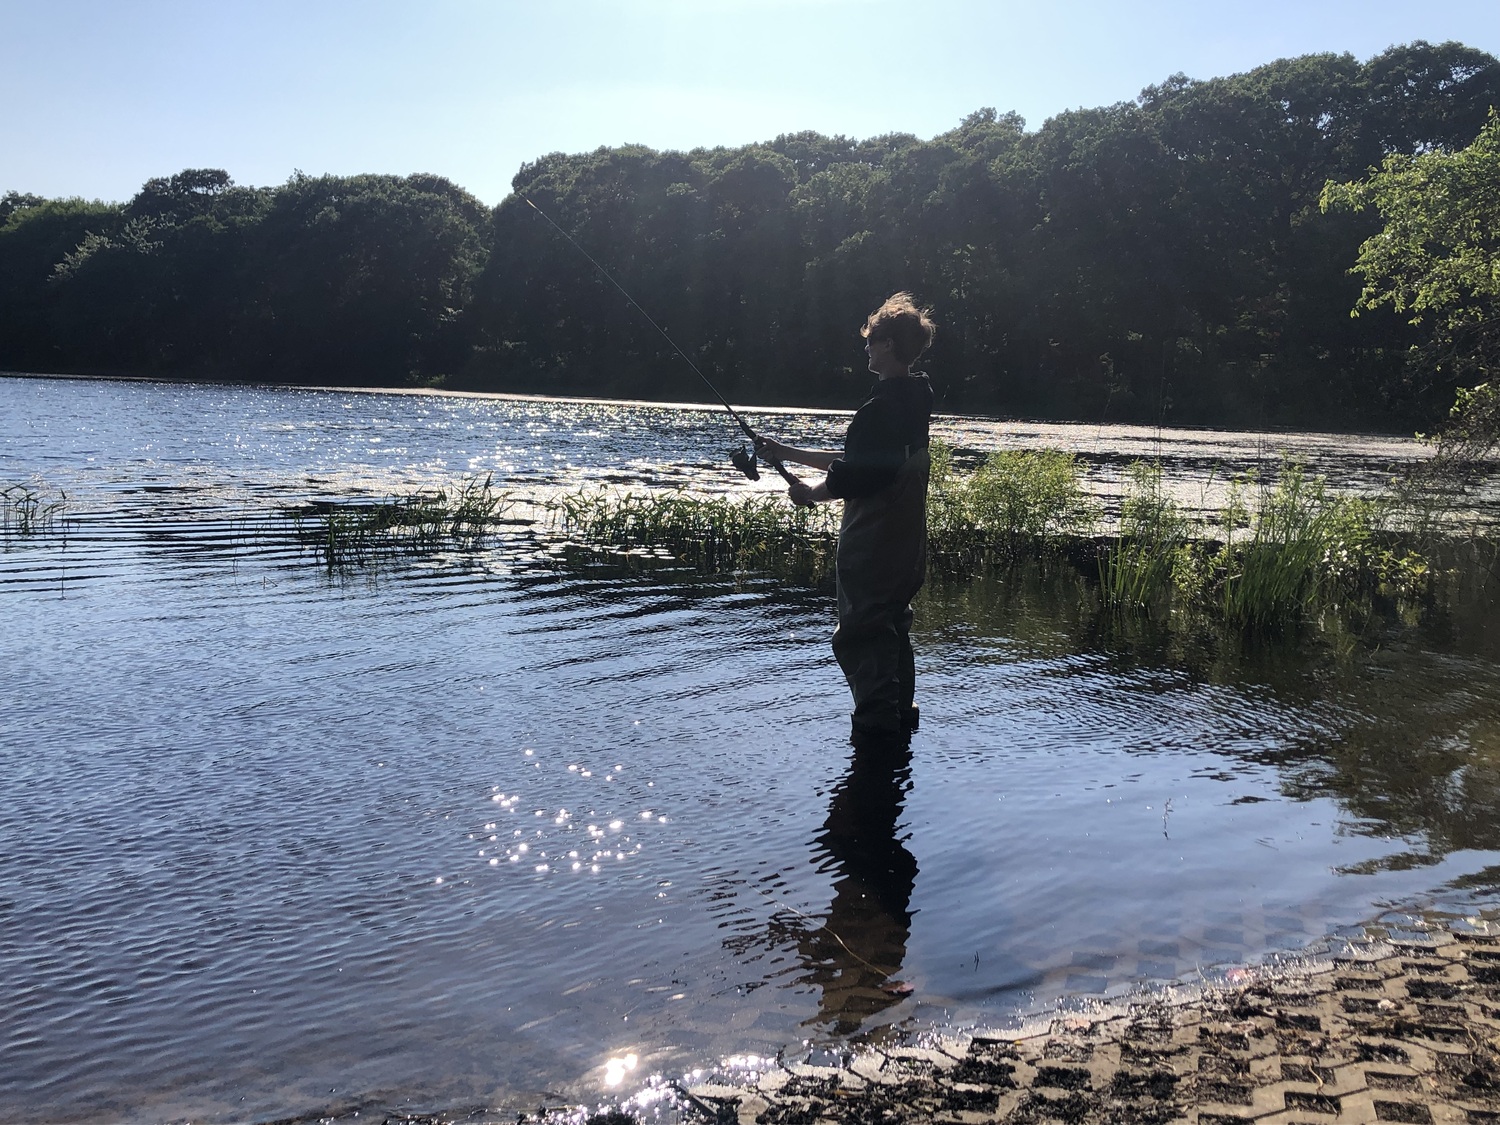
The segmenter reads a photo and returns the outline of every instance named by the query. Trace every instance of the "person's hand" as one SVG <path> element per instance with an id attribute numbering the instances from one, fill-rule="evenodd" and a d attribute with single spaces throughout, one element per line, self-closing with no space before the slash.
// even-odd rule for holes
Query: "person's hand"
<path id="1" fill-rule="evenodd" d="M 770 461 L 785 461 L 790 448 L 773 439 L 758 436 L 754 443 L 757 454 Z"/>
<path id="2" fill-rule="evenodd" d="M 791 501 L 795 506 L 812 507 L 816 502 L 813 487 L 801 482 L 789 485 L 788 494 Z"/>

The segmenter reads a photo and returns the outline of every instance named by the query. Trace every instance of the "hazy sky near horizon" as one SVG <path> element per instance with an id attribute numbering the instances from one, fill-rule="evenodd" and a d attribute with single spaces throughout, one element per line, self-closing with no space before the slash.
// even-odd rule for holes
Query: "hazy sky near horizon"
<path id="1" fill-rule="evenodd" d="M 0 96 L 11 109 L 0 118 L 0 189 L 124 201 L 147 179 L 193 167 L 224 167 L 240 184 L 280 184 L 292 173 L 431 172 L 446 176 L 492 205 L 502 199 L 521 164 L 551 151 L 578 152 L 635 141 L 658 149 L 743 144 L 805 129 L 860 138 L 899 130 L 931 138 L 983 105 L 1020 113 L 1033 129 L 1061 110 L 1123 101 L 1178 71 L 1200 79 L 1241 72 L 1280 57 L 1329 51 L 1367 58 L 1398 42 L 1455 40 L 1500 55 L 1500 0 L 1142 0 L 1134 5 L 1083 0 L 594 0 L 0 0 Z"/>

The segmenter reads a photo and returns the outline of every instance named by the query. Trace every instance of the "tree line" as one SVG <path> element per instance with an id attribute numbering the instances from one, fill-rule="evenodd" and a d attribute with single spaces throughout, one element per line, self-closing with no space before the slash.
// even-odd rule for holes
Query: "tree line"
<path id="1" fill-rule="evenodd" d="M 1424 330 L 1395 302 L 1370 300 L 1357 272 L 1385 218 L 1374 206 L 1321 206 L 1326 184 L 1364 181 L 1385 160 L 1461 151 L 1476 141 L 1500 95 L 1500 61 L 1462 44 L 1412 42 L 1362 62 L 1347 54 L 1306 55 L 1205 82 L 1176 75 L 1125 103 L 1061 113 L 1030 132 L 1018 115 L 982 108 L 930 141 L 901 133 L 859 140 L 804 131 L 750 146 L 663 152 L 632 145 L 543 157 L 520 168 L 511 195 L 492 209 L 439 175 L 294 176 L 278 187 L 241 187 L 224 170 L 194 169 L 150 181 L 123 205 L 9 193 L 0 198 L 0 368 L 362 385 L 439 385 L 462 389 L 702 400 L 703 385 L 652 324 L 528 203 L 571 234 L 734 402 L 851 405 L 866 385 L 857 325 L 886 294 L 906 288 L 934 308 L 941 330 L 928 362 L 945 408 L 1075 420 L 1412 429 L 1451 404 L 1464 368 L 1421 361 Z"/>

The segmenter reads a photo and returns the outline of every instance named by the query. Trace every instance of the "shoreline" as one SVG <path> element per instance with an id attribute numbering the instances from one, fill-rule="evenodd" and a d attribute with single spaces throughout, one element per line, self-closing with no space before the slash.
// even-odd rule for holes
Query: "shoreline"
<path id="1" fill-rule="evenodd" d="M 846 1068 L 781 1067 L 744 1092 L 703 1088 L 687 1092 L 706 1105 L 734 1105 L 737 1121 L 773 1125 L 805 1121 L 1098 1122 L 1196 1122 L 1200 1125 L 1239 1125 L 1243 1122 L 1500 1122 L 1500 926 L 1428 923 L 1426 928 L 1350 941 L 1338 952 L 1230 975 L 1234 983 L 1169 990 L 1113 1013 L 1060 1015 L 1042 1029 L 979 1033 L 938 1045 L 857 1056 Z"/>
<path id="2" fill-rule="evenodd" d="M 1329 950 L 1291 954 L 1261 967 L 1231 970 L 1223 981 L 1189 986 L 1171 983 L 1092 1011 L 1052 1012 L 1017 1027 L 935 1035 L 920 1045 L 856 1049 L 835 1067 L 768 1059 L 731 1059 L 717 1071 L 696 1072 L 692 1084 L 660 1079 L 613 1106 L 554 1105 L 519 1114 L 514 1109 L 389 1116 L 405 1125 L 515 1122 L 530 1125 L 627 1125 L 632 1122 L 714 1122 L 718 1125 L 889 1125 L 1065 1122 L 1069 1125 L 1341 1125 L 1389 1121 L 1449 1125 L 1500 1122 L 1500 923 L 1422 921 L 1399 931 L 1371 925 L 1356 939 L 1328 939 Z"/>

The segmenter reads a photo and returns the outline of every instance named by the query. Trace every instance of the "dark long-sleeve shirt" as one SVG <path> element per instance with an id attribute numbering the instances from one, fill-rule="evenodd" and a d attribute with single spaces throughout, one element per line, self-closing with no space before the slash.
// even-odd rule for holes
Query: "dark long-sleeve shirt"
<path id="1" fill-rule="evenodd" d="M 829 495 L 840 500 L 872 496 L 894 483 L 899 469 L 912 454 L 928 446 L 929 425 L 934 395 L 929 379 L 923 372 L 880 380 L 855 415 L 846 433 L 843 456 L 831 464 L 826 478 Z"/>

